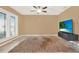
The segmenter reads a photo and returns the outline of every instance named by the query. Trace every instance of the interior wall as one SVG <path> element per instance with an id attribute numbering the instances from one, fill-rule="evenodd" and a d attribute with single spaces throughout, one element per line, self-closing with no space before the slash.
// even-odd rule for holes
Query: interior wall
<path id="1" fill-rule="evenodd" d="M 79 15 L 78 17 L 79 13 L 79 7 L 78 6 L 74 6 L 68 9 L 64 12 L 62 13 L 58 16 L 50 16 L 52 15 L 45 16 L 41 15 L 40 17 L 40 15 L 38 16 L 34 15 L 26 16 L 20 14 L 11 8 L 7 6 L 3 6 L 5 7 L 1 6 L 0 8 L 2 8 L 17 15 L 18 15 L 19 22 L 18 23 L 18 27 L 19 35 L 33 34 L 57 34 L 59 26 L 58 28 L 58 22 L 61 21 L 65 20 L 70 19 L 72 18 L 73 22 L 73 32 L 77 34 L 79 34 Z"/>
<path id="2" fill-rule="evenodd" d="M 75 34 L 79 34 L 79 6 L 73 6 L 58 16 L 58 21 L 60 21 L 67 20 L 72 18 L 73 22 L 73 31 Z"/>
<path id="3" fill-rule="evenodd" d="M 22 18 L 23 18 L 21 14 L 18 13 L 18 12 L 7 6 L 0 6 L 0 8 L 4 8 L 3 9 L 12 13 L 18 16 L 18 33 L 19 35 L 23 33 L 22 30 L 23 32 L 24 26 L 23 28 L 24 24 L 22 20 Z"/>
<path id="4" fill-rule="evenodd" d="M 43 15 L 32 15 L 28 16 L 23 16 L 23 19 L 25 26 L 24 25 L 25 29 L 23 31 L 25 32 L 22 34 L 43 34 L 41 35 L 46 34 L 44 35 L 53 34 L 57 34 L 58 30 L 58 23 L 57 25 L 58 20 L 58 16 L 54 16 L 48 15 L 49 16 Z"/>
<path id="5" fill-rule="evenodd" d="M 18 29 L 19 35 L 24 35 L 37 34 L 47 34 L 45 35 L 50 34 L 57 34 L 58 30 L 58 23 L 57 25 L 58 20 L 57 22 L 58 16 L 54 16 L 48 15 L 49 16 L 37 15 L 39 16 L 34 15 L 26 16 L 28 15 L 25 16 L 18 13 L 18 12 L 7 6 L 2 7 L 4 6 L 2 6 L 0 7 L 12 13 L 17 15 L 19 20 L 17 21 L 19 21 L 18 24 Z"/>

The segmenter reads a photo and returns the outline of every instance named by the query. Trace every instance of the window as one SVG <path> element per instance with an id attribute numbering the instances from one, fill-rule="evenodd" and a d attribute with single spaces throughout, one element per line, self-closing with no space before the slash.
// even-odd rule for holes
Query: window
<path id="1" fill-rule="evenodd" d="M 10 36 L 14 36 L 16 32 L 16 24 L 15 26 L 16 22 L 16 18 L 14 16 L 10 16 Z"/>
<path id="2" fill-rule="evenodd" d="M 0 12 L 0 39 L 6 37 L 6 26 L 5 22 L 6 18 L 6 14 Z"/>
<path id="3" fill-rule="evenodd" d="M 15 15 L 9 12 L 2 9 L 0 9 L 0 39 L 6 38 L 9 37 L 13 37 L 18 35 L 17 30 L 18 32 L 18 17 Z"/>

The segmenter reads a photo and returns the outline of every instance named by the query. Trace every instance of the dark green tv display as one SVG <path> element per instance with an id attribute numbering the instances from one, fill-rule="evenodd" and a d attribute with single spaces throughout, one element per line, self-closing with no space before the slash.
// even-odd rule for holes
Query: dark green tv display
<path id="1" fill-rule="evenodd" d="M 73 31 L 73 23 L 72 19 L 68 19 L 70 20 L 63 21 L 59 23 L 59 29 L 60 31 L 72 33 Z"/>

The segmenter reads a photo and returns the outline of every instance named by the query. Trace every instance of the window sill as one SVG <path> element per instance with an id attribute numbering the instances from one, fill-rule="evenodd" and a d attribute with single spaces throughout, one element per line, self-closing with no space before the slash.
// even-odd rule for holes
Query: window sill
<path id="1" fill-rule="evenodd" d="M 0 40 L 0 46 L 2 46 L 14 40 L 13 38 L 18 37 L 16 36 L 12 36 L 14 37 L 9 37 L 1 39 Z"/>

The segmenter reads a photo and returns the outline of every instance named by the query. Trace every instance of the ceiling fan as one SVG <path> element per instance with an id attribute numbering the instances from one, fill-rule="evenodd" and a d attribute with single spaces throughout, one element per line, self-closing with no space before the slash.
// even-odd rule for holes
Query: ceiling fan
<path id="1" fill-rule="evenodd" d="M 36 12 L 38 14 L 42 13 L 40 12 L 47 13 L 47 9 L 46 11 L 47 7 L 48 6 L 41 7 L 43 6 L 33 6 L 34 9 L 30 11 L 32 12 Z"/>

